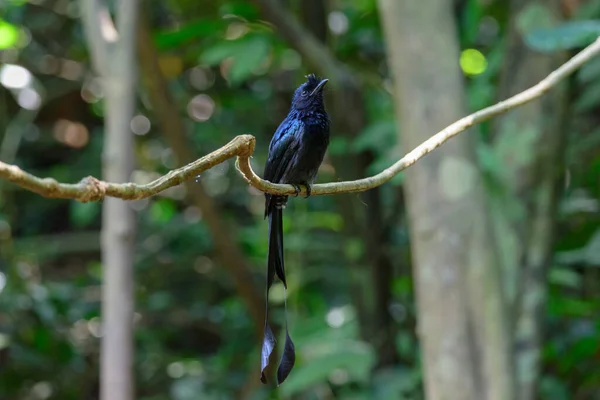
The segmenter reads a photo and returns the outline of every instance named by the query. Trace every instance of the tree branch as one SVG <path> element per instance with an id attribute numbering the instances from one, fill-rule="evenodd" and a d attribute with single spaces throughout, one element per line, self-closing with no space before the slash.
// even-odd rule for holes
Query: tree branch
<path id="1" fill-rule="evenodd" d="M 23 171 L 19 167 L 0 162 L 0 177 L 45 197 L 75 199 L 83 202 L 101 200 L 106 196 L 130 200 L 147 198 L 179 184 L 237 155 L 237 168 L 249 184 L 266 193 L 285 195 L 294 195 L 296 190 L 290 185 L 274 184 L 260 178 L 252 169 L 249 160 L 255 148 L 255 138 L 250 135 L 239 135 L 221 148 L 181 168 L 176 169 L 150 183 L 142 185 L 131 183 L 113 183 L 101 181 L 89 176 L 76 184 L 60 183 L 50 178 L 40 178 Z M 476 112 L 453 123 L 424 142 L 387 169 L 373 176 L 353 181 L 319 184 L 312 186 L 311 195 L 325 195 L 360 192 L 380 186 L 450 139 L 472 126 L 532 101 L 540 97 L 587 62 L 600 53 L 600 37 L 598 39 L 534 86 L 506 100 Z M 298 195 L 307 195 L 304 187 Z"/>

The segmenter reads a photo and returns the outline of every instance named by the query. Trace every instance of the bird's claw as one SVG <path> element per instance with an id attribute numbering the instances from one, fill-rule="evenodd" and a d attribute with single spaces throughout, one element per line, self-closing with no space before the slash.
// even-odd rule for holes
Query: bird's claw
<path id="1" fill-rule="evenodd" d="M 298 184 L 290 184 L 294 187 L 295 191 L 295 197 L 298 197 L 301 191 L 300 185 Z M 306 189 L 307 195 L 304 197 L 307 198 L 311 196 L 311 186 L 308 184 L 303 184 L 301 185 L 306 187 Z"/>
<path id="2" fill-rule="evenodd" d="M 295 197 L 299 197 L 298 196 L 301 191 L 300 186 L 296 184 L 292 184 L 293 188 L 294 186 L 295 192 Z"/>
<path id="3" fill-rule="evenodd" d="M 304 197 L 307 198 L 311 196 L 311 186 L 308 184 L 304 185 L 306 186 L 307 195 Z"/>

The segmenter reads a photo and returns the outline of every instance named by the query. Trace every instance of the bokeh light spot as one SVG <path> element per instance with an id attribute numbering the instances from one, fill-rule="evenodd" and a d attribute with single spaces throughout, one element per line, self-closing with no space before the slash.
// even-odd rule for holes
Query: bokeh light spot
<path id="1" fill-rule="evenodd" d="M 209 258 L 205 256 L 200 256 L 195 260 L 194 265 L 194 269 L 197 273 L 202 274 L 206 274 L 210 273 L 213 269 L 214 265 L 213 261 Z"/>
<path id="2" fill-rule="evenodd" d="M 142 115 L 137 115 L 132 118 L 130 123 L 130 127 L 133 133 L 137 135 L 143 135 L 147 134 L 150 130 L 151 126 L 151 122 L 146 116 Z"/>
<path id="3" fill-rule="evenodd" d="M 343 12 L 339 11 L 334 11 L 328 14 L 328 24 L 330 31 L 336 35 L 340 35 L 348 31 L 349 26 L 349 22 L 347 16 Z"/>
<path id="4" fill-rule="evenodd" d="M 6 285 L 7 280 L 5 275 L 4 274 L 0 272 L 0 293 L 2 292 Z"/>
<path id="5" fill-rule="evenodd" d="M 83 66 L 78 62 L 71 60 L 63 60 L 60 71 L 59 75 L 65 79 L 74 81 L 79 79 L 83 72 Z"/>
<path id="6" fill-rule="evenodd" d="M 202 91 L 207 89 L 211 87 L 214 83 L 215 78 L 213 72 L 209 69 L 205 69 L 198 66 L 193 68 L 189 72 L 188 78 L 191 85 L 196 89 Z"/>
<path id="7" fill-rule="evenodd" d="M 44 400 L 48 398 L 52 395 L 53 391 L 52 385 L 48 382 L 42 381 L 37 383 L 32 387 L 32 391 L 35 395 L 35 399 L 36 398 L 43 400 Z"/>
<path id="8" fill-rule="evenodd" d="M 479 51 L 475 49 L 466 49 L 461 53 L 460 60 L 460 64 L 461 68 L 465 74 L 470 75 L 477 75 L 483 73 L 487 68 L 487 61 L 484 55 Z"/>
<path id="9" fill-rule="evenodd" d="M 0 20 L 0 49 L 7 49 L 15 46 L 19 39 L 19 31 L 17 27 L 2 20 Z"/>
<path id="10" fill-rule="evenodd" d="M 80 148 L 85 146 L 89 140 L 89 133 L 87 128 L 83 124 L 63 119 L 59 119 L 54 126 L 54 136 L 56 140 L 69 146 L 75 148 Z"/>
<path id="11" fill-rule="evenodd" d="M 334 308 L 329 311 L 326 316 L 326 321 L 328 325 L 334 328 L 336 328 L 340 327 L 344 324 L 345 320 L 344 310 L 341 308 Z"/>
<path id="12" fill-rule="evenodd" d="M 12 89 L 21 89 L 27 87 L 31 83 L 32 79 L 32 75 L 26 68 L 16 65 L 6 64 L 0 68 L 0 83 L 7 88 Z"/>
<path id="13" fill-rule="evenodd" d="M 26 87 L 19 92 L 17 97 L 17 101 L 20 106 L 25 109 L 30 110 L 37 110 L 41 106 L 42 100 L 40 95 L 37 91 L 32 88 Z"/>
<path id="14" fill-rule="evenodd" d="M 83 86 L 81 92 L 81 96 L 85 102 L 93 104 L 103 97 L 103 92 L 101 82 L 99 78 L 93 78 L 86 81 Z"/>
<path id="15" fill-rule="evenodd" d="M 100 318 L 98 317 L 94 317 L 88 321 L 87 326 L 88 330 L 93 337 L 99 338 L 103 336 L 103 331 L 102 322 Z"/>
<path id="16" fill-rule="evenodd" d="M 214 101 L 206 94 L 201 94 L 192 98 L 188 104 L 187 110 L 189 115 L 193 120 L 201 122 L 207 121 L 212 115 L 214 111 L 215 105 Z"/>
<path id="17" fill-rule="evenodd" d="M 182 377 L 185 373 L 185 367 L 182 362 L 172 362 L 174 363 L 170 363 L 167 367 L 167 374 L 172 378 L 177 379 Z"/>

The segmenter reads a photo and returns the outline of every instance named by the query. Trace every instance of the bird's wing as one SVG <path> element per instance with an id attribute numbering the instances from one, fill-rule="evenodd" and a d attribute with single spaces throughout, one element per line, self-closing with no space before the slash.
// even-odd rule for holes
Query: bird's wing
<path id="1" fill-rule="evenodd" d="M 298 120 L 290 119 L 285 119 L 275 133 L 270 143 L 268 159 L 264 171 L 264 179 L 274 183 L 283 183 L 282 179 L 290 166 L 299 149 L 300 141 L 304 128 L 302 122 Z"/>
<path id="2" fill-rule="evenodd" d="M 300 121 L 286 118 L 279 127 L 271 141 L 268 158 L 264 172 L 264 179 L 274 183 L 283 183 L 287 172 L 294 162 L 294 158 L 297 156 L 300 146 L 300 141 L 303 131 L 303 125 Z M 269 215 L 270 211 L 274 205 L 272 203 L 273 195 L 265 194 L 266 201 L 265 206 L 265 218 Z M 286 200 L 288 196 L 284 196 Z"/>

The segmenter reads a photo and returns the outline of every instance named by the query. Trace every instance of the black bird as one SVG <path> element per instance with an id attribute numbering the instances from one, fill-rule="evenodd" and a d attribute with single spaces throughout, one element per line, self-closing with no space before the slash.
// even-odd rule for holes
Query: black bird
<path id="1" fill-rule="evenodd" d="M 330 120 L 324 106 L 323 90 L 329 79 L 321 79 L 311 73 L 305 82 L 295 91 L 289 113 L 279 126 L 270 143 L 268 158 L 264 172 L 264 179 L 273 183 L 290 184 L 296 188 L 296 197 L 300 191 L 300 185 L 305 185 L 309 198 L 311 190 L 311 185 L 315 180 L 319 166 L 322 162 L 329 143 L 329 132 Z M 283 249 L 282 212 L 286 205 L 289 196 L 282 196 L 265 194 L 265 218 L 269 216 L 269 240 L 267 282 L 267 305 L 261 364 L 261 382 L 266 383 L 265 371 L 275 344 L 275 338 L 268 322 L 268 293 L 276 273 L 287 290 L 287 284 L 285 274 Z M 289 335 L 286 314 L 285 318 L 286 330 L 286 340 L 283 353 L 277 373 L 277 385 L 281 384 L 288 376 L 295 363 L 295 352 L 294 345 Z"/>

